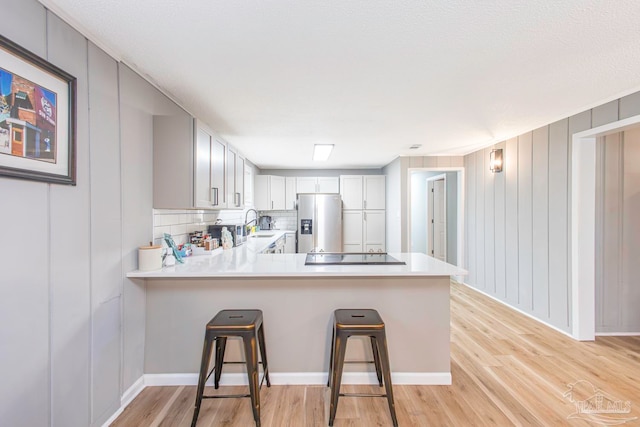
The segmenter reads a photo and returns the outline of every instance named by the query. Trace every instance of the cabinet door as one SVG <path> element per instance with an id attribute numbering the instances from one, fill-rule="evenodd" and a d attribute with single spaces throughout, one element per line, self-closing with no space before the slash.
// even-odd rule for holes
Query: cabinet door
<path id="1" fill-rule="evenodd" d="M 245 172 L 244 168 L 245 164 L 244 159 L 238 155 L 236 157 L 236 163 L 235 190 L 236 194 L 235 195 L 237 201 L 236 208 L 244 208 L 245 204 L 244 193 L 244 180 Z"/>
<path id="2" fill-rule="evenodd" d="M 195 207 L 204 208 L 210 208 L 213 206 L 214 196 L 211 183 L 211 136 L 202 129 L 198 128 L 196 138 L 195 187 Z"/>
<path id="3" fill-rule="evenodd" d="M 364 181 L 364 200 L 363 209 L 386 209 L 386 183 L 384 175 L 376 175 L 366 176 L 363 177 Z"/>
<path id="4" fill-rule="evenodd" d="M 363 211 L 343 211 L 343 252 L 363 252 Z"/>
<path id="5" fill-rule="evenodd" d="M 285 182 L 285 210 L 295 210 L 295 206 L 297 193 L 297 183 L 296 177 L 286 177 Z"/>
<path id="6" fill-rule="evenodd" d="M 254 182 L 254 198 L 255 208 L 258 210 L 271 210 L 271 200 L 269 192 L 269 176 L 265 175 L 256 175 Z"/>
<path id="7" fill-rule="evenodd" d="M 317 188 L 319 193 L 339 193 L 339 177 L 317 177 Z"/>
<path id="8" fill-rule="evenodd" d="M 363 210 L 363 183 L 362 176 L 358 175 L 359 176 L 340 176 L 340 193 L 342 197 L 343 205 L 343 209 L 347 210 L 356 209 Z"/>
<path id="9" fill-rule="evenodd" d="M 226 194 L 227 208 L 232 209 L 238 207 L 238 201 L 236 195 L 236 171 L 237 153 L 227 145 L 226 181 Z"/>
<path id="10" fill-rule="evenodd" d="M 296 234 L 294 233 L 287 233 L 288 234 L 285 234 L 286 241 L 285 239 L 284 253 L 296 253 Z"/>
<path id="11" fill-rule="evenodd" d="M 317 193 L 317 177 L 299 177 L 296 179 L 297 193 Z"/>
<path id="12" fill-rule="evenodd" d="M 385 211 L 370 211 L 368 210 L 363 212 L 363 240 L 366 251 L 370 250 L 366 248 L 376 248 L 375 253 L 379 248 L 383 252 L 385 248 L 385 236 L 386 232 Z"/>
<path id="13" fill-rule="evenodd" d="M 285 210 L 285 178 L 280 176 L 270 176 L 270 185 L 271 207 L 272 210 Z"/>
<path id="14" fill-rule="evenodd" d="M 226 167 L 227 163 L 226 158 L 226 145 L 224 142 L 212 137 L 211 156 L 211 173 L 212 207 L 217 208 L 227 208 L 226 184 Z"/>

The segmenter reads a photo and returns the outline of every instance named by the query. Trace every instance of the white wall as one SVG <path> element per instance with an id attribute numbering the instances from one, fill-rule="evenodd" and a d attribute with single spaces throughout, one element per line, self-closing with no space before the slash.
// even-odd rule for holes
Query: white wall
<path id="1" fill-rule="evenodd" d="M 111 58 L 34 0 L 0 0 L 0 8 L 3 12 L 3 35 L 50 61 L 77 78 L 77 186 L 65 186 L 0 177 L 0 228 L 3 243 L 0 247 L 0 367 L 0 424 L 10 426 L 75 426 L 102 425 L 120 406 L 121 395 L 143 374 L 145 289 L 124 278 L 124 274 L 137 266 L 137 247 L 152 239 L 152 140 L 151 115 L 178 111 L 176 106 L 128 68 Z"/>
<path id="2" fill-rule="evenodd" d="M 469 273 L 465 282 L 563 331 L 570 332 L 572 315 L 570 267 L 571 253 L 571 136 L 578 132 L 640 114 L 640 93 L 633 94 L 559 121 L 465 156 L 466 181 L 465 228 L 465 266 Z M 489 152 L 493 148 L 504 148 L 504 173 L 493 174 L 488 171 Z M 596 239 L 596 247 L 602 243 Z"/>

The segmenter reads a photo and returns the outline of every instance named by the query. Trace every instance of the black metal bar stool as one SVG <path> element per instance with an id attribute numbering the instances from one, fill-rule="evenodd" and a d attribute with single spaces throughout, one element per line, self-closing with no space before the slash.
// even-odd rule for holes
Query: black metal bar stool
<path id="1" fill-rule="evenodd" d="M 231 398 L 250 397 L 256 427 L 260 427 L 260 400 L 259 391 L 265 378 L 269 388 L 270 386 L 263 323 L 262 310 L 222 310 L 206 325 L 206 329 L 203 348 L 199 379 L 192 423 L 192 427 L 196 426 L 201 404 L 203 398 Z M 203 396 L 205 384 L 209 377 L 214 373 L 214 387 L 218 390 L 223 364 L 246 364 L 249 386 L 249 394 Z M 245 356 L 245 362 L 224 362 L 226 343 L 228 337 L 242 337 Z M 207 375 L 214 340 L 215 342 L 215 357 L 214 366 Z M 259 381 L 259 371 L 258 364 L 263 364 L 263 374 L 262 381 Z M 256 339 L 260 348 L 261 362 L 258 361 Z"/>
<path id="2" fill-rule="evenodd" d="M 333 426 L 337 409 L 339 396 L 364 397 L 386 397 L 394 427 L 398 426 L 393 395 L 386 337 L 384 323 L 376 310 L 370 309 L 336 309 L 334 313 L 334 322 L 329 371 L 328 385 L 331 393 L 329 426 Z M 347 339 L 352 336 L 370 336 L 374 361 L 351 361 L 346 363 L 371 363 L 375 365 L 378 382 L 382 388 L 384 378 L 385 394 L 340 393 L 340 387 L 345 359 Z"/>

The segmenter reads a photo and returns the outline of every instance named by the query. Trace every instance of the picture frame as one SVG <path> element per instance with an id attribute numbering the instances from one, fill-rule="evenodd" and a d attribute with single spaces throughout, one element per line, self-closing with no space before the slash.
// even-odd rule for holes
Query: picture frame
<path id="1" fill-rule="evenodd" d="M 40 181 L 59 184 L 76 185 L 76 78 L 42 58 L 0 35 L 0 176 Z"/>

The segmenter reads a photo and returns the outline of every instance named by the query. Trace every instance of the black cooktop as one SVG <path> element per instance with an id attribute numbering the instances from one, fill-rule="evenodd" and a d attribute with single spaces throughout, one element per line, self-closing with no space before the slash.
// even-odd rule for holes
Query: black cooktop
<path id="1" fill-rule="evenodd" d="M 385 253 L 326 253 L 308 253 L 305 261 L 305 265 L 405 265 L 406 263 L 395 258 Z"/>

